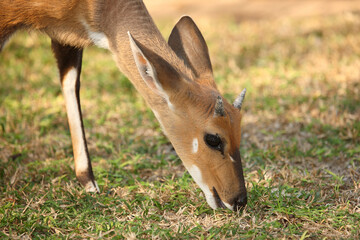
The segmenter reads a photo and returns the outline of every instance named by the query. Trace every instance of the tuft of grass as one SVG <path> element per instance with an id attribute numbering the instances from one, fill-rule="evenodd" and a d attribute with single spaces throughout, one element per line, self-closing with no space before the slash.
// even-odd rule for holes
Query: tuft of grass
<path id="1" fill-rule="evenodd" d="M 51 53 L 49 39 L 41 35 L 20 33 L 14 37 L 0 55 L 0 237 L 6 239 L 31 238 L 70 238 L 187 239 L 191 238 L 206 239 L 282 239 L 355 239 L 359 237 L 360 207 L 360 55 L 360 15 L 355 12 L 340 15 L 291 19 L 236 22 L 231 20 L 198 22 L 208 42 L 217 84 L 228 100 L 232 101 L 245 86 L 248 90 L 244 110 L 241 151 L 249 198 L 248 205 L 242 212 L 236 213 L 226 210 L 210 210 L 202 193 L 185 170 L 170 144 L 161 132 L 156 119 L 130 83 L 118 70 L 108 52 L 91 47 L 85 50 L 83 67 L 81 96 L 87 137 L 96 177 L 101 190 L 100 194 L 86 194 L 76 180 L 73 169 L 72 152 L 63 99 L 57 77 L 56 65 Z M 170 32 L 170 25 L 162 23 L 162 32 Z"/>

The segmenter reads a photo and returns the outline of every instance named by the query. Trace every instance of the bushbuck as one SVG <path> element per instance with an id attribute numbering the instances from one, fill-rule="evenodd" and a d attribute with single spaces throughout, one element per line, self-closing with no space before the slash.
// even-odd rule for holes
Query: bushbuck
<path id="1" fill-rule="evenodd" d="M 88 192 L 100 192 L 94 177 L 88 151 L 81 112 L 79 90 L 83 48 L 93 44 L 110 51 L 113 55 L 118 67 L 129 79 L 151 108 L 162 128 L 164 133 L 169 139 L 184 165 L 204 193 L 210 208 L 226 208 L 237 211 L 248 203 L 239 148 L 241 137 L 241 108 L 246 89 L 230 105 L 220 94 L 214 81 L 212 67 L 206 43 L 194 21 L 188 16 L 182 17 L 174 27 L 166 43 L 141 0 L 0 0 L 0 51 L 12 34 L 21 29 L 35 29 L 47 34 L 51 39 L 51 47 L 56 59 L 60 75 L 61 86 L 65 102 L 73 148 L 76 177 Z"/>

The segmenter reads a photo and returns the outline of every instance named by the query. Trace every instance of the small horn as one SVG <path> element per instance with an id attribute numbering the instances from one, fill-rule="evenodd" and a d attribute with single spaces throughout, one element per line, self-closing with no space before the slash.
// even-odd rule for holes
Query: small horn
<path id="1" fill-rule="evenodd" d="M 246 88 L 245 87 L 235 100 L 233 104 L 233 106 L 239 109 L 240 110 L 241 110 L 242 104 L 245 97 L 246 92 Z"/>
<path id="2" fill-rule="evenodd" d="M 225 111 L 222 98 L 219 95 L 216 100 L 215 109 L 214 116 L 225 116 Z"/>

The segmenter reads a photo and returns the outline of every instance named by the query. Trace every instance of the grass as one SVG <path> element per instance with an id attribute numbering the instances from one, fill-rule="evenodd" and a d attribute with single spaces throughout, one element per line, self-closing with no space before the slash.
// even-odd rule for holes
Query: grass
<path id="1" fill-rule="evenodd" d="M 83 67 L 81 96 L 89 148 L 101 194 L 86 194 L 76 180 L 73 169 L 72 151 L 63 98 L 60 90 L 55 61 L 52 56 L 48 38 L 38 34 L 18 33 L 0 55 L 0 238 L 7 239 L 31 238 L 54 238 L 77 239 L 87 238 L 170 239 L 241 239 L 245 238 L 268 239 L 358 239 L 360 234 L 360 71 L 360 14 L 347 13 L 339 15 L 309 18 L 236 22 L 229 20 L 216 22 L 198 21 L 208 43 L 218 87 L 230 101 L 245 87 L 249 89 L 244 106 L 243 133 L 241 151 L 249 196 L 248 206 L 239 214 L 226 210 L 210 210 L 202 193 L 185 170 L 151 112 L 128 81 L 117 69 L 109 53 L 92 47 L 85 50 Z M 167 36 L 171 29 L 170 23 L 161 22 L 161 31 Z"/>

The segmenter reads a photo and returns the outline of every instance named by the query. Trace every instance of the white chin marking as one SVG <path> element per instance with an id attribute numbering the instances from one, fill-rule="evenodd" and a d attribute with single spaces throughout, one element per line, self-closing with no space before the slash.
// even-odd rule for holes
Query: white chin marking
<path id="1" fill-rule="evenodd" d="M 192 165 L 188 170 L 190 174 L 201 189 L 204 193 L 208 204 L 212 209 L 216 209 L 217 207 L 216 201 L 212 193 L 207 185 L 203 182 L 202 175 L 200 170 L 196 165 Z"/>
<path id="2" fill-rule="evenodd" d="M 192 151 L 193 153 L 197 153 L 198 151 L 198 139 L 196 138 L 194 138 L 192 144 L 193 148 Z"/>
<path id="3" fill-rule="evenodd" d="M 234 206 L 231 205 L 225 202 L 223 202 L 225 206 L 229 209 L 233 211 L 234 210 Z"/>

